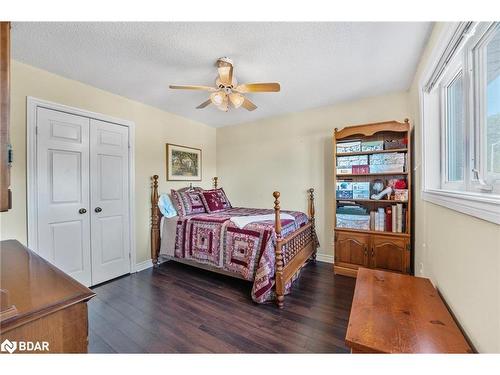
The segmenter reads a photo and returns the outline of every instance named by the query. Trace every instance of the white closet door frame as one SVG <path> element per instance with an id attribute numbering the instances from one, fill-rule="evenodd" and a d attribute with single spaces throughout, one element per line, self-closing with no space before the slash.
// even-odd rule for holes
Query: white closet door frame
<path id="1" fill-rule="evenodd" d="M 27 222 L 28 247 L 37 253 L 38 245 L 37 230 L 38 224 L 37 201 L 37 175 L 36 171 L 37 159 L 37 132 L 36 128 L 37 124 L 37 108 L 45 108 L 98 120 L 112 123 L 128 127 L 129 137 L 129 210 L 130 215 L 129 222 L 130 252 L 130 267 L 131 273 L 136 272 L 137 268 L 136 261 L 135 222 L 135 160 L 134 156 L 135 140 L 135 123 L 131 121 L 117 118 L 64 105 L 43 100 L 28 96 L 26 104 L 27 112 Z"/>

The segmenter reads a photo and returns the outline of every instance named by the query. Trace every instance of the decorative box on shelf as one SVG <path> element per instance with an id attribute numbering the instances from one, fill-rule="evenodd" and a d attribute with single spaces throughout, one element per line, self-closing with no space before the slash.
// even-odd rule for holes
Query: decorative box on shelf
<path id="1" fill-rule="evenodd" d="M 339 154 L 343 153 L 360 152 L 361 150 L 361 141 L 350 141 L 352 142 L 348 142 L 338 143 L 336 147 L 336 152 Z"/>
<path id="2" fill-rule="evenodd" d="M 370 215 L 360 215 L 340 214 L 336 214 L 336 226 L 339 228 L 344 228 L 364 230 L 370 230 Z"/>
<path id="3" fill-rule="evenodd" d="M 384 140 L 384 148 L 385 150 L 402 149 L 407 148 L 407 139 L 401 138 L 403 139 L 390 139 Z"/>
<path id="4" fill-rule="evenodd" d="M 369 199 L 370 197 L 370 182 L 353 182 L 352 185 L 353 195 L 353 199 Z"/>
<path id="5" fill-rule="evenodd" d="M 338 168 L 337 170 L 337 174 L 341 175 L 344 174 L 352 174 L 353 172 L 353 171 L 352 167 L 345 167 L 341 168 Z"/>
<path id="6" fill-rule="evenodd" d="M 353 199 L 353 189 L 352 182 L 346 181 L 341 181 L 336 183 L 336 198 L 339 199 Z"/>
<path id="7" fill-rule="evenodd" d="M 405 202 L 408 201 L 408 189 L 394 189 L 394 200 L 397 201 L 401 201 Z"/>
<path id="8" fill-rule="evenodd" d="M 403 164 L 377 164 L 375 165 L 370 165 L 369 168 L 370 173 L 403 173 L 405 168 Z"/>
<path id="9" fill-rule="evenodd" d="M 391 152 L 391 153 L 376 154 L 370 155 L 369 160 L 370 158 L 370 165 L 389 165 L 398 164 L 404 165 L 406 160 L 406 153 L 395 153 Z"/>
<path id="10" fill-rule="evenodd" d="M 353 156 L 339 156 L 337 159 L 337 167 L 343 168 L 347 167 L 351 167 L 355 165 L 367 165 L 368 163 L 368 155 L 355 155 Z"/>
<path id="11" fill-rule="evenodd" d="M 366 174 L 370 173 L 370 166 L 368 165 L 353 165 L 351 169 L 353 175 L 354 174 Z"/>
<path id="12" fill-rule="evenodd" d="M 384 149 L 384 142 L 382 141 L 367 141 L 361 143 L 361 151 L 365 152 L 365 151 L 369 152 L 374 151 L 380 151 Z"/>

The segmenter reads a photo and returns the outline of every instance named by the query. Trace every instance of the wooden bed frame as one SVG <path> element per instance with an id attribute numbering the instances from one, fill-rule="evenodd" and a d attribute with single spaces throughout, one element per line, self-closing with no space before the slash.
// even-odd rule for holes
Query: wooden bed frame
<path id="1" fill-rule="evenodd" d="M 285 285 L 292 280 L 293 276 L 306 264 L 309 259 L 316 260 L 317 240 L 315 229 L 314 188 L 308 189 L 308 210 L 309 222 L 296 231 L 283 238 L 281 233 L 282 229 L 280 217 L 280 192 L 277 191 L 273 192 L 274 201 L 275 221 L 276 242 L 275 253 L 275 281 L 276 301 L 279 308 L 284 308 L 284 301 Z M 156 268 L 159 264 L 160 240 L 160 225 L 161 215 L 158 205 L 159 194 L 158 193 L 158 175 L 152 176 L 151 213 L 151 255 L 153 264 Z M 200 264 L 170 257 L 169 259 L 207 269 Z M 213 268 L 208 268 L 212 271 L 222 273 L 226 275 L 237 277 L 239 276 Z M 218 187 L 218 178 L 214 176 L 213 181 L 214 188 Z"/>

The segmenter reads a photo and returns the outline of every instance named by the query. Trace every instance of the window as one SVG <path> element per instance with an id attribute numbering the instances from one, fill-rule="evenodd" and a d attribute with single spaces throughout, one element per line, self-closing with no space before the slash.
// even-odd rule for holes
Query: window
<path id="1" fill-rule="evenodd" d="M 421 89 L 423 168 L 423 198 L 430 201 L 500 224 L 500 22 L 463 22 L 451 24 L 445 31 L 428 68 L 428 74 L 424 74 L 420 85 Z"/>
<path id="2" fill-rule="evenodd" d="M 470 60 L 471 80 L 475 88 L 470 93 L 472 106 L 471 110 L 474 114 L 471 123 L 475 137 L 471 140 L 474 151 L 474 159 L 472 163 L 473 175 L 472 188 L 483 192 L 500 193 L 500 25 L 496 23 L 479 25 L 477 31 L 468 43 L 466 50 Z"/>
<path id="3" fill-rule="evenodd" d="M 498 27 L 493 34 L 492 38 L 486 45 L 486 112 L 486 137 L 485 141 L 486 149 L 486 174 L 488 179 L 500 178 L 500 30 Z"/>
<path id="4" fill-rule="evenodd" d="M 464 112 L 463 75 L 461 71 L 453 77 L 452 81 L 443 88 L 445 99 L 443 108 L 445 115 L 444 122 L 445 130 L 444 134 L 446 155 L 445 178 L 446 183 L 453 183 L 462 182 L 464 178 L 465 143 Z"/>

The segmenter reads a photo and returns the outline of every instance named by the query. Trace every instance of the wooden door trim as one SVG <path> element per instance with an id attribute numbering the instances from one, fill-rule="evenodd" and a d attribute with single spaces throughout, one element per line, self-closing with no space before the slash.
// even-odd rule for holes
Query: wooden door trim
<path id="1" fill-rule="evenodd" d="M 60 104 L 28 96 L 26 103 L 26 117 L 27 133 L 26 137 L 27 145 L 27 169 L 26 173 L 27 183 L 27 237 L 28 247 L 38 253 L 38 247 L 37 228 L 38 224 L 37 201 L 37 183 L 38 183 L 36 170 L 37 162 L 37 112 L 38 108 L 44 108 L 74 115 L 85 117 L 115 124 L 127 127 L 129 134 L 129 146 L 128 150 L 129 160 L 129 214 L 130 267 L 131 273 L 136 272 L 137 267 L 136 262 L 135 219 L 135 123 L 131 121 Z"/>

